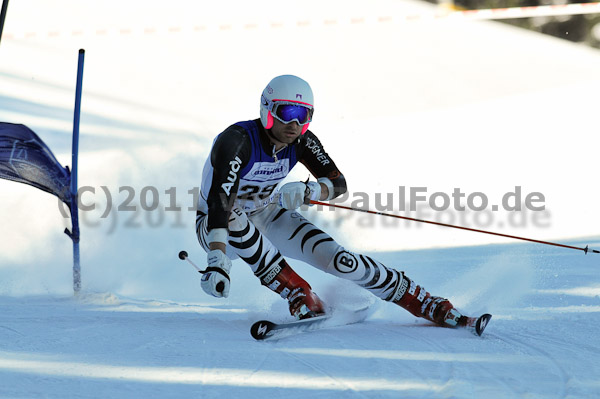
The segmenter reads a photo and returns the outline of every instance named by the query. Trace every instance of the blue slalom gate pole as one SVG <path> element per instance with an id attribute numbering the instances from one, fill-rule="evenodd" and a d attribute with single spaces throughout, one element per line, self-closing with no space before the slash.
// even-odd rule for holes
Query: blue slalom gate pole
<path id="1" fill-rule="evenodd" d="M 72 230 L 70 236 L 73 242 L 73 284 L 74 294 L 77 295 L 81 289 L 81 278 L 80 255 L 79 243 L 80 239 L 80 233 L 78 219 L 78 197 L 77 193 L 78 189 L 77 179 L 78 163 L 79 130 L 81 105 L 82 85 L 85 49 L 79 49 L 77 76 L 76 92 L 73 129 L 72 152 L 72 165 L 70 190 L 71 196 L 71 208 Z"/>

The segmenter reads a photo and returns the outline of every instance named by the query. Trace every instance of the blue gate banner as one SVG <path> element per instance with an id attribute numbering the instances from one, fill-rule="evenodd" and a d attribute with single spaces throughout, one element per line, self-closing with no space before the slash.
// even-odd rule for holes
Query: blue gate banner
<path id="1" fill-rule="evenodd" d="M 48 147 L 34 132 L 25 125 L 0 122 L 0 178 L 16 181 L 30 185 L 55 195 L 68 205 L 71 206 L 70 182 L 71 178 L 69 169 L 62 166 Z"/>

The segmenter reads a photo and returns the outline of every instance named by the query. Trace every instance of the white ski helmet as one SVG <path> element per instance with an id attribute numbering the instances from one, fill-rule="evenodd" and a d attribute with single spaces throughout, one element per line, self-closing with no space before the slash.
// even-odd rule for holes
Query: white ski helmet
<path id="1" fill-rule="evenodd" d="M 303 126 L 302 135 L 307 131 L 314 109 L 314 103 L 313 94 L 310 85 L 302 79 L 293 75 L 282 75 L 272 79 L 263 91 L 261 98 L 260 111 L 260 117 L 262 125 L 266 129 L 270 129 L 273 125 L 273 121 L 274 117 L 272 112 L 278 104 L 285 103 L 283 104 L 301 105 L 309 110 L 307 121 L 298 121 L 299 124 Z"/>

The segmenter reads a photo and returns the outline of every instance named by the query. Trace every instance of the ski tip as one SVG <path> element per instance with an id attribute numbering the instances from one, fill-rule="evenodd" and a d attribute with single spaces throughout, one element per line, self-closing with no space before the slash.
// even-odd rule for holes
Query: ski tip
<path id="1" fill-rule="evenodd" d="M 259 340 L 263 340 L 269 336 L 269 332 L 272 330 L 275 325 L 275 323 L 266 320 L 262 320 L 254 323 L 251 327 L 251 334 L 254 339 Z"/>
<path id="2" fill-rule="evenodd" d="M 478 336 L 482 335 L 489 322 L 493 315 L 489 314 L 484 314 L 478 318 L 475 325 L 475 331 Z"/>

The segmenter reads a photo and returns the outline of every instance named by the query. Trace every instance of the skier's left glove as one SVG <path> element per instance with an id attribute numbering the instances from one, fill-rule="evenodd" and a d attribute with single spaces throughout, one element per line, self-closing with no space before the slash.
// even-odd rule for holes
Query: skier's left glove
<path id="1" fill-rule="evenodd" d="M 218 248 L 207 253 L 207 260 L 208 266 L 201 280 L 201 287 L 206 293 L 215 297 L 228 297 L 230 286 L 230 281 L 229 272 L 231 268 L 231 260 Z"/>
<path id="2" fill-rule="evenodd" d="M 297 208 L 304 204 L 310 204 L 310 200 L 315 201 L 320 199 L 321 193 L 321 187 L 318 182 L 310 181 L 306 183 L 302 182 L 292 182 L 284 184 L 279 191 L 279 205 L 284 208 L 292 210 Z"/>

